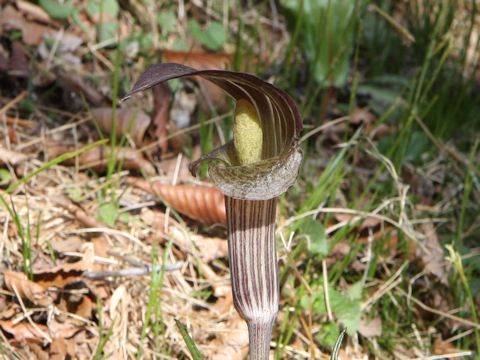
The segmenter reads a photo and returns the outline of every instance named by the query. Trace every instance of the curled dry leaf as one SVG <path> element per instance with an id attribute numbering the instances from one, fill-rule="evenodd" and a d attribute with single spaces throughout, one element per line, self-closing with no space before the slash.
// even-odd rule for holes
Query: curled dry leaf
<path id="1" fill-rule="evenodd" d="M 12 291 L 17 293 L 23 298 L 28 300 L 36 305 L 43 306 L 48 306 L 52 304 L 53 300 L 49 297 L 47 295 L 44 288 L 40 285 L 36 283 L 29 280 L 24 273 L 8 270 L 3 271 L 4 277 L 4 281 L 7 288 Z"/>
<path id="2" fill-rule="evenodd" d="M 93 260 L 95 255 L 93 244 L 89 243 L 84 245 L 83 255 L 80 260 L 71 263 L 67 262 L 62 263 L 56 266 L 45 269 L 35 270 L 33 276 L 35 283 L 41 286 L 45 289 L 48 289 L 52 287 L 59 288 L 63 288 L 70 284 L 77 282 L 82 279 L 83 272 L 93 270 L 94 264 Z"/>
<path id="3" fill-rule="evenodd" d="M 47 270 L 35 273 L 33 277 L 35 281 L 35 283 L 45 289 L 48 289 L 52 287 L 62 288 L 69 284 L 79 281 L 83 272 L 92 269 L 92 256 L 88 257 L 87 256 L 82 260 L 72 263 L 65 263 Z"/>
<path id="4" fill-rule="evenodd" d="M 203 186 L 183 185 L 168 185 L 157 182 L 152 182 L 129 177 L 127 181 L 130 185 L 134 186 L 159 197 L 177 211 L 195 220 L 209 224 L 219 223 L 226 224 L 226 215 L 224 195 L 217 188 Z"/>
<path id="5" fill-rule="evenodd" d="M 146 175 L 150 176 L 155 174 L 155 169 L 149 161 L 143 157 L 141 153 L 135 149 L 123 147 L 119 147 L 115 149 L 115 157 L 117 162 L 121 163 L 124 169 L 141 171 Z M 92 168 L 98 171 L 103 171 L 106 169 L 111 153 L 111 147 L 107 146 L 98 146 L 79 155 L 78 159 L 80 167 L 88 168 Z M 53 146 L 47 149 L 48 157 L 53 158 L 74 150 L 73 148 L 66 146 L 61 145 L 57 146 Z M 62 163 L 66 165 L 75 165 L 75 159 L 70 159 Z"/>
<path id="6" fill-rule="evenodd" d="M 138 108 L 125 108 L 121 109 L 117 109 L 116 116 L 116 136 L 121 137 L 127 135 L 131 137 L 135 145 L 139 146 L 142 144 L 146 130 L 150 124 L 150 117 Z M 102 130 L 110 134 L 112 130 L 113 120 L 111 107 L 101 107 L 99 108 L 95 108 L 90 111 L 92 115 Z"/>
<path id="7" fill-rule="evenodd" d="M 0 320 L 0 327 L 6 332 L 10 334 L 14 337 L 15 342 L 21 343 L 27 341 L 43 344 L 45 338 L 42 333 L 48 333 L 48 329 L 45 325 L 37 324 L 36 323 L 36 327 L 31 324 L 27 322 L 24 322 L 16 324 L 11 320 Z"/>

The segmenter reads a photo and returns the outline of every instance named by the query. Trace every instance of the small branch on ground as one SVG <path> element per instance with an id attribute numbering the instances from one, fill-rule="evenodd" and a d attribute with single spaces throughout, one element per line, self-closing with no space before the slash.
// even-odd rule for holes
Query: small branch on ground
<path id="1" fill-rule="evenodd" d="M 143 276 L 149 274 L 153 272 L 168 271 L 175 271 L 181 269 L 184 264 L 183 262 L 175 262 L 177 263 L 153 266 L 149 265 L 145 265 L 144 267 L 129 268 L 112 271 L 86 271 L 81 275 L 84 277 L 95 280 L 99 280 L 104 279 L 108 277 L 120 277 L 139 276 Z"/>

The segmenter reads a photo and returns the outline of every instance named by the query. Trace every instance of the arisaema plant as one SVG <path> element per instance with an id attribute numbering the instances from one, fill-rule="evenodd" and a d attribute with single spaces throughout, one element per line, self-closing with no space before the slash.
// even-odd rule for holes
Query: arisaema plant
<path id="1" fill-rule="evenodd" d="M 278 310 L 279 294 L 278 268 L 275 241 L 275 221 L 277 198 L 293 184 L 297 176 L 302 157 L 298 142 L 302 126 L 301 116 L 295 103 L 288 94 L 269 83 L 251 74 L 219 70 L 198 70 L 178 64 L 167 63 L 152 66 L 143 73 L 127 97 L 171 79 L 192 76 L 199 76 L 219 86 L 236 101 L 236 107 L 233 131 L 233 140 L 202 157 L 191 165 L 191 171 L 195 173 L 200 163 L 207 163 L 209 176 L 214 184 L 225 194 L 227 215 L 229 262 L 234 303 L 237 310 L 248 324 L 250 359 L 263 360 L 268 359 L 273 328 Z"/>

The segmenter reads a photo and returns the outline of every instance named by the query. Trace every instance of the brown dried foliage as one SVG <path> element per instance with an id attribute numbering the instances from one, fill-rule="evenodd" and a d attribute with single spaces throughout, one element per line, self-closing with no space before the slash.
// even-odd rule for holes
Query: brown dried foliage
<path id="1" fill-rule="evenodd" d="M 30 20 L 20 11 L 19 11 L 9 4 L 0 13 L 0 33 L 12 30 L 21 30 L 23 43 L 30 45 L 39 45 L 41 42 L 45 34 L 52 34 L 55 30 L 48 26 Z"/>
<path id="2" fill-rule="evenodd" d="M 9 270 L 5 270 L 3 274 L 6 287 L 10 290 L 16 293 L 21 297 L 28 300 L 34 304 L 41 306 L 48 306 L 52 304 L 52 299 L 45 294 L 45 289 L 40 285 L 29 280 L 24 273 L 17 272 Z"/>
<path id="3" fill-rule="evenodd" d="M 122 109 L 118 109 L 116 113 L 116 136 L 119 137 L 129 135 L 132 139 L 136 146 L 140 146 L 142 144 L 146 130 L 150 124 L 150 117 L 138 108 L 126 108 Z M 110 134 L 112 130 L 113 120 L 112 111 L 112 107 L 99 107 L 91 110 L 91 114 L 97 122 L 101 129 Z"/>
<path id="4" fill-rule="evenodd" d="M 152 182 L 129 177 L 126 182 L 131 185 L 159 197 L 177 211 L 195 220 L 208 224 L 220 223 L 221 224 L 226 224 L 226 215 L 224 195 L 217 188 L 203 186 L 183 185 L 168 185 L 157 182 Z"/>
<path id="5" fill-rule="evenodd" d="M 84 96 L 87 100 L 90 103 L 94 106 L 99 106 L 107 104 L 105 97 L 101 92 L 91 85 L 83 78 L 81 76 L 71 72 L 63 71 L 59 71 L 57 75 L 60 80 L 71 90 Z"/>
<path id="6" fill-rule="evenodd" d="M 11 320 L 0 320 L 0 326 L 4 331 L 8 333 L 14 337 L 14 342 L 21 343 L 26 341 L 30 342 L 43 343 L 43 334 L 39 331 L 43 331 L 44 333 L 48 333 L 48 329 L 45 325 L 37 324 L 36 323 L 36 327 L 31 324 L 27 322 L 18 323 L 18 324 Z"/>
<path id="7" fill-rule="evenodd" d="M 121 163 L 124 169 L 141 171 L 146 175 L 155 175 L 155 169 L 149 161 L 143 157 L 141 153 L 135 149 L 123 147 L 117 147 L 114 155 L 117 161 Z M 98 171 L 103 171 L 105 170 L 109 160 L 111 152 L 111 148 L 108 146 L 99 146 L 85 152 L 78 156 L 78 162 L 81 167 L 88 168 L 92 168 Z M 60 155 L 75 150 L 72 148 L 67 146 L 60 145 L 56 146 L 53 146 L 47 149 L 48 157 L 53 158 Z M 65 165 L 75 165 L 75 159 L 71 159 L 64 162 Z"/>

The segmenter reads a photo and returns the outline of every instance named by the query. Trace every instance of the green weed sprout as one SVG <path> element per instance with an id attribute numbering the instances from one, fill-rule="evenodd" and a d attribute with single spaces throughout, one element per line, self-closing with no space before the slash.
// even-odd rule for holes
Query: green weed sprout
<path id="1" fill-rule="evenodd" d="M 250 360 L 267 360 L 273 328 L 278 310 L 279 298 L 278 268 L 274 233 L 277 198 L 293 184 L 297 176 L 302 157 L 298 142 L 302 126 L 301 116 L 296 105 L 289 95 L 267 82 L 251 74 L 219 70 L 198 70 L 178 64 L 167 63 L 154 65 L 143 73 L 127 97 L 171 79 L 189 76 L 199 76 L 212 82 L 220 87 L 236 100 L 236 108 L 232 141 L 218 148 L 191 164 L 190 169 L 194 174 L 201 163 L 207 162 L 209 176 L 213 182 L 226 196 L 229 259 L 234 305 L 248 325 Z"/>

